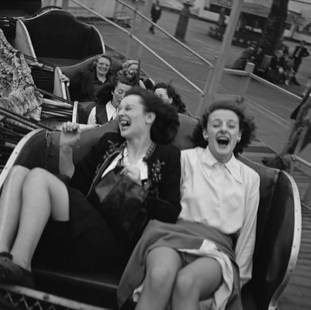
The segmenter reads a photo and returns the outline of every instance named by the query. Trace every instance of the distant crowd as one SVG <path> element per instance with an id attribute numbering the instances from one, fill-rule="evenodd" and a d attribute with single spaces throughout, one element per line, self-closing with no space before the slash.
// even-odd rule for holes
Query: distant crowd
<path id="1" fill-rule="evenodd" d="M 301 41 L 299 45 L 297 45 L 292 53 L 289 52 L 288 46 L 284 45 L 272 55 L 266 55 L 261 45 L 251 46 L 244 50 L 241 56 L 233 65 L 233 69 L 240 69 L 244 70 L 247 62 L 251 62 L 255 64 L 254 73 L 276 84 L 285 85 L 293 84 L 300 85 L 296 78 L 296 75 L 302 62 L 303 58 L 309 56 L 309 52 L 305 46 L 305 42 Z"/>

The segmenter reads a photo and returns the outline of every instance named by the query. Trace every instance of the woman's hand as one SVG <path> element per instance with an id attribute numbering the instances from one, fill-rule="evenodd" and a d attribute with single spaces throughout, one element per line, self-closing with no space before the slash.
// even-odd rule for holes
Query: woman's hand
<path id="1" fill-rule="evenodd" d="M 77 144 L 80 139 L 80 135 L 79 124 L 70 122 L 67 122 L 62 125 L 60 139 L 60 146 L 63 147 L 71 147 L 71 148 L 77 145 Z"/>
<path id="2" fill-rule="evenodd" d="M 119 173 L 125 175 L 126 175 L 130 178 L 136 183 L 140 185 L 141 185 L 140 173 L 140 169 L 136 167 L 131 166 L 127 166 L 123 168 L 123 170 Z"/>

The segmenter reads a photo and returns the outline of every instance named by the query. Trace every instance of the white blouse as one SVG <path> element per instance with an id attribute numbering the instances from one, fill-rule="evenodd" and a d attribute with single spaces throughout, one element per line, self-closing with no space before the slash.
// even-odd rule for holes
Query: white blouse
<path id="1" fill-rule="evenodd" d="M 117 115 L 117 111 L 115 107 L 112 104 L 110 100 L 106 105 L 107 120 L 109 121 L 115 119 Z M 96 107 L 93 107 L 88 117 L 88 119 L 87 124 L 91 124 L 93 125 L 97 124 L 96 115 Z"/>
<path id="2" fill-rule="evenodd" d="M 219 163 L 213 156 L 208 147 L 205 149 L 199 147 L 192 149 L 181 151 L 181 169 L 182 173 L 181 184 L 181 202 L 182 210 L 180 216 L 181 219 L 203 223 L 216 228 L 226 234 L 238 233 L 238 238 L 235 250 L 236 256 L 236 261 L 240 269 L 240 276 L 242 285 L 251 278 L 252 268 L 252 255 L 255 243 L 256 225 L 257 212 L 259 201 L 259 189 L 260 177 L 255 171 L 238 160 L 234 156 L 225 164 Z"/>

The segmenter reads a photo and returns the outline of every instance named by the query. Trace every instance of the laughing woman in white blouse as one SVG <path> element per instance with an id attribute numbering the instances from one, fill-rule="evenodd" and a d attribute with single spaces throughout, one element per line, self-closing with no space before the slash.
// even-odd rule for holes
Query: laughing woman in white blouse
<path id="1" fill-rule="evenodd" d="M 253 137 L 255 127 L 252 119 L 246 116 L 242 106 L 230 101 L 219 101 L 210 106 L 194 134 L 197 147 L 182 151 L 181 160 L 182 173 L 181 186 L 181 200 L 182 210 L 177 224 L 170 224 L 153 221 L 149 223 L 129 262 L 121 280 L 118 291 L 119 306 L 126 308 L 136 306 L 136 310 L 147 309 L 166 309 L 169 305 L 174 310 L 193 310 L 203 306 L 209 309 L 241 309 L 240 288 L 252 277 L 252 257 L 255 243 L 256 219 L 259 200 L 259 175 L 235 157 L 248 145 Z"/>

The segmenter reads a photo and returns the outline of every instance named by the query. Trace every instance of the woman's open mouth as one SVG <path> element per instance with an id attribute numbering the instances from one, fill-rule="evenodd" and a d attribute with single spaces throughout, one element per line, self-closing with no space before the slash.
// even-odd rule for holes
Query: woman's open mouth
<path id="1" fill-rule="evenodd" d="M 220 136 L 216 138 L 217 143 L 220 147 L 224 148 L 222 147 L 227 147 L 229 145 L 230 141 L 230 139 L 228 137 L 224 136 Z"/>
<path id="2" fill-rule="evenodd" d="M 130 121 L 126 119 L 123 119 L 119 120 L 119 126 L 121 131 L 126 130 L 130 125 Z"/>

